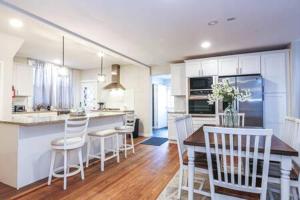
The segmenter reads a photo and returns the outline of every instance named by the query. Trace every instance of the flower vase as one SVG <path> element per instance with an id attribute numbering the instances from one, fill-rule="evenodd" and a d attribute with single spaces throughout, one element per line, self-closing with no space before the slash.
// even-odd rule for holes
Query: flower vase
<path id="1" fill-rule="evenodd" d="M 229 103 L 227 108 L 224 111 L 224 124 L 222 124 L 226 127 L 237 127 L 238 125 L 238 114 L 233 105 L 233 103 Z"/>

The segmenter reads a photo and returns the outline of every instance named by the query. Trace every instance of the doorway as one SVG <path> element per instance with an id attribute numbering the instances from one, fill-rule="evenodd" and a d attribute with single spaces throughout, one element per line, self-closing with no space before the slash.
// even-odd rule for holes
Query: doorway
<path id="1" fill-rule="evenodd" d="M 152 110 L 153 108 L 152 113 L 153 114 L 152 119 L 152 125 L 153 129 L 152 132 L 154 137 L 159 137 L 168 138 L 168 111 L 170 107 L 173 107 L 172 104 L 173 103 L 171 93 L 170 83 L 171 79 L 170 75 L 160 75 L 158 76 L 152 76 Z"/>

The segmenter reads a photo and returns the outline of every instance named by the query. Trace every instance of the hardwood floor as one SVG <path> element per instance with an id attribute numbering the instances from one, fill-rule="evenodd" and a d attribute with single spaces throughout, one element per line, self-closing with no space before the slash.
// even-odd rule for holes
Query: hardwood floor
<path id="1" fill-rule="evenodd" d="M 121 159 L 118 165 L 114 159 L 105 163 L 105 171 L 101 173 L 99 167 L 99 161 L 93 162 L 90 167 L 85 169 L 85 180 L 81 181 L 79 174 L 73 177 L 68 178 L 68 187 L 66 191 L 63 191 L 62 186 L 62 179 L 55 179 L 50 187 L 46 183 L 47 180 L 43 180 L 18 191 L 2 184 L 0 184 L 0 199 L 28 199 L 32 200 L 41 199 L 115 199 L 129 200 L 152 199 L 156 199 L 160 193 L 175 174 L 179 168 L 177 149 L 176 145 L 167 142 L 160 146 L 154 146 L 139 144 L 136 145 L 136 154 L 129 153 L 127 160 L 121 153 Z M 146 138 L 136 138 L 134 143 L 139 143 Z"/>

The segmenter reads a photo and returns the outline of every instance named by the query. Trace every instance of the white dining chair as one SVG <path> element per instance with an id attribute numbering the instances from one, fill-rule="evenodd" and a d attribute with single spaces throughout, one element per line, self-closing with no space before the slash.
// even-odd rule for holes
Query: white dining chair
<path id="1" fill-rule="evenodd" d="M 82 148 L 84 145 L 86 140 L 87 128 L 89 120 L 88 117 L 84 119 L 73 119 L 75 120 L 69 119 L 65 120 L 64 136 L 56 139 L 51 142 L 52 151 L 51 156 L 50 170 L 48 180 L 48 185 L 50 185 L 52 180 L 52 176 L 64 179 L 63 189 L 66 190 L 67 186 L 67 177 L 72 176 L 80 172 L 81 172 L 81 179 L 84 180 L 84 173 L 82 155 Z M 68 165 L 68 152 L 72 151 L 77 149 L 78 153 L 79 165 Z M 58 168 L 54 169 L 55 163 L 56 153 L 63 153 L 64 161 L 63 166 Z M 70 173 L 70 168 L 78 169 Z M 57 173 L 63 169 L 63 174 L 59 174 Z"/>
<path id="2" fill-rule="evenodd" d="M 193 122 L 192 115 L 188 114 L 186 116 L 185 114 L 186 120 L 187 134 L 187 136 L 189 136 L 193 134 L 194 133 Z"/>
<path id="3" fill-rule="evenodd" d="M 295 149 L 299 152 L 300 152 L 300 119 L 299 119 L 292 117 L 286 117 L 285 120 L 285 128 L 282 135 L 280 137 L 283 141 Z M 291 198 L 299 200 L 300 196 L 300 155 L 297 157 L 293 157 L 292 162 L 292 169 L 290 175 L 290 180 L 291 192 L 290 194 Z M 275 184 L 280 187 L 280 163 L 278 162 L 271 162 L 270 165 L 269 179 L 269 183 L 274 184 Z M 271 187 L 268 191 L 271 200 L 275 199 L 275 194 L 280 194 L 280 189 Z"/>
<path id="4" fill-rule="evenodd" d="M 115 128 L 118 133 L 122 138 L 122 143 L 119 149 L 120 151 L 124 151 L 125 158 L 127 158 L 127 151 L 132 150 L 133 153 L 135 153 L 133 137 L 133 134 L 135 125 L 135 121 L 136 121 L 134 112 L 126 112 L 125 120 L 125 124 L 123 126 L 117 127 Z M 130 137 L 130 144 L 127 144 L 127 138 L 128 134 Z"/>
<path id="5" fill-rule="evenodd" d="M 105 130 L 97 131 L 88 133 L 87 155 L 86 167 L 90 166 L 89 165 L 89 159 L 92 158 L 100 159 L 100 169 L 103 173 L 104 169 L 104 166 L 105 162 L 111 159 L 116 158 L 117 158 L 117 163 L 119 163 L 119 143 L 118 132 L 114 129 L 107 129 Z M 93 140 L 97 140 L 100 139 L 100 152 L 96 153 L 91 153 L 91 148 Z M 107 140 L 111 142 L 109 147 L 105 145 L 109 145 L 104 141 L 108 141 Z M 113 153 L 111 155 L 107 157 L 106 154 L 110 152 L 111 153 Z"/>
<path id="6" fill-rule="evenodd" d="M 239 113 L 237 114 L 238 116 L 238 124 L 240 127 L 244 127 L 245 121 L 245 113 Z M 218 113 L 219 126 L 220 125 L 224 125 L 225 119 L 225 114 L 223 113 Z"/>
<path id="7" fill-rule="evenodd" d="M 179 176 L 178 198 L 179 200 L 181 196 L 181 191 L 184 190 L 188 191 L 187 181 L 185 181 L 185 185 L 183 185 L 183 180 L 184 172 L 187 172 L 188 168 L 188 159 L 186 146 L 184 144 L 184 140 L 187 138 L 188 134 L 188 130 L 190 121 L 189 120 L 190 116 L 184 116 L 175 119 L 175 129 L 177 136 L 177 143 L 179 158 L 180 163 Z M 209 174 L 208 173 L 208 169 L 207 165 L 206 156 L 204 153 L 195 153 L 195 171 L 199 173 Z M 198 179 L 194 179 L 200 183 L 199 188 L 194 190 L 195 193 L 200 194 L 207 196 L 210 196 L 209 192 L 203 191 L 202 189 L 204 185 L 204 179 Z"/>
<path id="8" fill-rule="evenodd" d="M 227 189 L 239 191 L 240 196 L 244 193 L 252 193 L 259 194 L 261 200 L 265 200 L 266 198 L 270 152 L 271 143 L 271 139 L 273 132 L 271 129 L 253 129 L 235 128 L 213 127 L 204 126 L 205 143 L 209 173 L 209 177 L 211 196 L 211 200 L 220 199 L 228 199 L 229 197 L 215 192 L 215 186 Z M 258 172 L 257 167 L 258 159 L 262 159 L 263 161 L 261 174 Z M 214 156 L 216 160 L 216 169 L 213 167 L 212 156 Z M 262 153 L 259 149 L 259 144 L 264 143 L 260 148 L 264 150 Z M 255 145 L 250 148 L 251 143 Z M 234 197 L 230 197 L 232 199 L 237 199 Z M 245 142 L 245 146 L 241 145 Z"/>

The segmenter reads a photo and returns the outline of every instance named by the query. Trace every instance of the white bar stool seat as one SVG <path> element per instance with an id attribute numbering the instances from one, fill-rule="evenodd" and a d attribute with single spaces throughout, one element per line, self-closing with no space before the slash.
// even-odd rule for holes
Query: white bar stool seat
<path id="1" fill-rule="evenodd" d="M 86 167 L 90 166 L 89 165 L 89 159 L 90 157 L 100 159 L 100 167 L 101 171 L 104 171 L 104 162 L 108 160 L 116 157 L 117 159 L 118 164 L 119 162 L 119 149 L 118 132 L 114 129 L 109 129 L 105 130 L 88 133 L 89 139 L 88 138 L 87 152 L 87 156 Z M 90 153 L 91 141 L 92 138 L 100 138 L 100 152 L 95 154 L 92 154 Z M 113 149 L 111 149 L 105 148 L 105 140 L 107 139 L 111 139 L 112 143 Z M 112 154 L 112 155 L 108 157 L 106 157 L 106 150 L 113 153 Z"/>
<path id="2" fill-rule="evenodd" d="M 64 182 L 63 189 L 66 190 L 67 184 L 67 178 L 76 174 L 81 173 L 81 179 L 84 180 L 84 173 L 82 155 L 82 148 L 85 144 L 86 132 L 89 120 L 88 117 L 84 119 L 67 119 L 65 122 L 65 128 L 64 137 L 58 138 L 51 141 L 51 145 L 52 151 L 51 157 L 50 170 L 48 180 L 48 185 L 50 185 L 52 180 L 52 176 L 59 178 L 64 178 Z M 79 165 L 68 165 L 68 151 L 78 150 L 78 155 Z M 64 162 L 63 166 L 54 169 L 55 163 L 56 153 L 62 153 L 64 158 Z M 70 171 L 71 168 L 75 168 L 77 170 L 70 172 Z M 59 174 L 60 171 L 63 171 L 63 174 Z"/>

